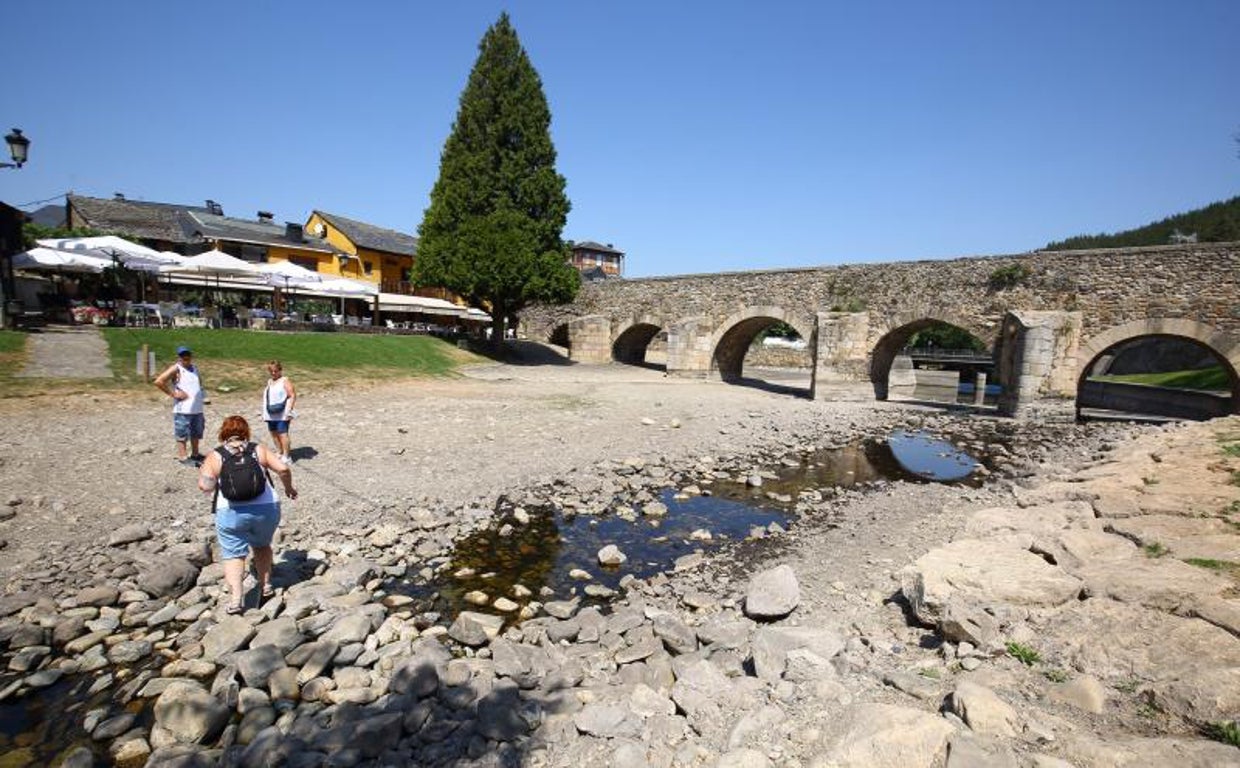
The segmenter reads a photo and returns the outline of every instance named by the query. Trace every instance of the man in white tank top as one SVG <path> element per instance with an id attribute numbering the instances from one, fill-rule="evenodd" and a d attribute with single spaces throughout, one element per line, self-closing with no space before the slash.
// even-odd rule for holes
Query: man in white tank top
<path id="1" fill-rule="evenodd" d="M 182 346 L 177 349 L 177 361 L 155 379 L 154 386 L 173 399 L 173 412 L 174 434 L 177 444 L 177 460 L 185 465 L 198 466 L 204 458 L 199 452 L 199 443 L 205 431 L 204 394 L 199 371 L 192 361 L 192 352 L 188 347 Z M 191 450 L 187 456 L 187 441 Z"/>

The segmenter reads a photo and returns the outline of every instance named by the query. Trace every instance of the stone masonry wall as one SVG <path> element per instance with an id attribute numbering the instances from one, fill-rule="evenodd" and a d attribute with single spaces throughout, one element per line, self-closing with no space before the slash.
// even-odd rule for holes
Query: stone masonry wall
<path id="1" fill-rule="evenodd" d="M 522 330 L 528 338 L 545 340 L 556 325 L 589 315 L 609 316 L 615 329 L 624 319 L 644 316 L 663 319 L 664 327 L 692 316 L 701 325 L 717 325 L 745 307 L 770 304 L 800 314 L 864 309 L 869 316 L 869 347 L 890 331 L 918 319 L 931 318 L 957 324 L 992 345 L 997 339 L 1003 315 L 1008 310 L 1052 310 L 1080 312 L 1082 340 L 1122 323 L 1150 317 L 1188 318 L 1240 336 L 1240 243 L 1208 244 L 1061 252 L 919 261 L 615 280 L 584 285 L 576 302 L 562 307 L 529 307 L 522 316 Z M 991 285 L 995 272 L 1023 265 L 1029 274 L 1006 288 Z"/>

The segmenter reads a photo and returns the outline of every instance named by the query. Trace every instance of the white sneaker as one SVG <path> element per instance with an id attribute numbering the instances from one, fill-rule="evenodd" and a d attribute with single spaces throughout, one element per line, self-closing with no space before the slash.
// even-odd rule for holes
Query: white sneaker
<path id="1" fill-rule="evenodd" d="M 293 463 L 292 457 L 286 454 L 281 454 L 280 458 L 283 463 L 289 464 Z"/>

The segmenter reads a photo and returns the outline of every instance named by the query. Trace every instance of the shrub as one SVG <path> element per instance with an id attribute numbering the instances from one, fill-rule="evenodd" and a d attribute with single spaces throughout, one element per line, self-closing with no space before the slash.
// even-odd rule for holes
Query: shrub
<path id="1" fill-rule="evenodd" d="M 1041 660 L 1040 654 L 1036 650 L 1017 642 L 1008 642 L 1006 645 L 1006 650 L 1008 654 L 1028 666 L 1032 666 Z"/>
<path id="2" fill-rule="evenodd" d="M 1004 290 L 1015 287 L 1031 276 L 1032 270 L 1026 264 L 1016 263 L 996 268 L 991 273 L 989 279 L 989 285 L 992 290 Z"/>

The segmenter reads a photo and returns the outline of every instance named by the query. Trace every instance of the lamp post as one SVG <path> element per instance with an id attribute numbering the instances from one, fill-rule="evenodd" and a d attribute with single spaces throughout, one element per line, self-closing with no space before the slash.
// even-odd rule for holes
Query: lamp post
<path id="1" fill-rule="evenodd" d="M 0 163 L 0 168 L 10 168 L 19 169 L 27 161 L 30 142 L 28 138 L 24 137 L 20 129 L 13 128 L 11 132 L 5 136 L 5 140 L 14 163 Z"/>
<path id="2" fill-rule="evenodd" d="M 0 204 L 0 329 L 7 328 L 13 324 L 13 314 L 18 309 L 13 301 L 15 290 L 11 259 L 11 254 L 20 251 L 22 242 L 22 230 L 21 223 L 24 217 L 21 212 L 6 205 Z M 27 160 L 30 140 L 23 136 L 21 130 L 14 128 L 5 138 L 13 163 L 0 163 L 0 168 L 8 168 L 19 169 Z"/>

